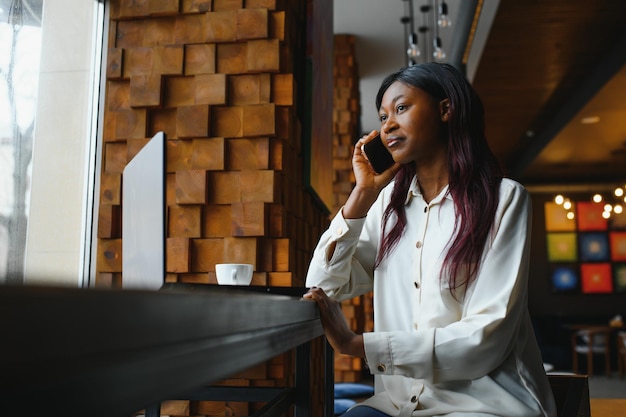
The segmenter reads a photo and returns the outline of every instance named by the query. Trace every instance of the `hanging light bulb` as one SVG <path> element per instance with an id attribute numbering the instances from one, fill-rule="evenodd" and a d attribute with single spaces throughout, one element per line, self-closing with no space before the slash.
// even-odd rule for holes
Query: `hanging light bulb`
<path id="1" fill-rule="evenodd" d="M 615 196 L 620 197 L 622 197 L 624 194 L 624 189 L 622 188 L 616 188 L 614 191 Z"/>
<path id="2" fill-rule="evenodd" d="M 567 210 L 570 210 L 572 207 L 572 202 L 568 199 L 566 199 L 563 204 L 563 208 Z"/>
<path id="3" fill-rule="evenodd" d="M 559 194 L 555 196 L 554 201 L 555 203 L 559 205 L 563 204 L 564 200 L 564 199 L 563 195 Z"/>
<path id="4" fill-rule="evenodd" d="M 607 204 L 604 207 L 604 211 L 611 213 L 609 212 L 611 212 L 613 207 L 611 206 L 613 205 Z"/>
<path id="5" fill-rule="evenodd" d="M 417 63 L 417 58 L 422 54 L 418 46 L 418 39 L 417 34 L 411 33 L 409 36 L 409 47 L 407 50 L 407 55 L 409 59 L 410 65 L 413 65 Z"/>
<path id="6" fill-rule="evenodd" d="M 574 212 L 570 211 L 571 212 L 567 212 L 566 217 L 567 219 L 572 220 L 573 220 L 575 216 Z"/>
<path id="7" fill-rule="evenodd" d="M 622 205 L 618 204 L 616 204 L 613 208 L 613 212 L 617 214 L 621 214 L 623 212 L 623 208 Z"/>
<path id="8" fill-rule="evenodd" d="M 598 203 L 600 203 L 602 200 L 602 195 L 600 194 L 595 194 L 593 197 L 593 202 Z"/>
<path id="9" fill-rule="evenodd" d="M 451 26 L 451 21 L 449 17 L 448 11 L 448 7 L 445 1 L 442 1 L 439 8 L 439 15 L 437 23 L 442 28 Z"/>
<path id="10" fill-rule="evenodd" d="M 602 216 L 605 219 L 609 219 L 611 217 L 611 213 L 608 211 L 603 211 Z"/>
<path id="11" fill-rule="evenodd" d="M 442 60 L 446 58 L 446 54 L 444 50 L 441 47 L 441 40 L 438 36 L 434 38 L 433 43 L 434 48 L 433 57 L 437 60 Z"/>

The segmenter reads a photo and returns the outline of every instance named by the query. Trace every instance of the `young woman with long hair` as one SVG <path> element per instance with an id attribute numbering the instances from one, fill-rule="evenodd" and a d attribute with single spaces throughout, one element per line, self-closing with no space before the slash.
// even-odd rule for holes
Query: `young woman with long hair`
<path id="1" fill-rule="evenodd" d="M 555 406 L 527 311 L 527 289 L 531 219 L 530 197 L 519 183 L 504 177 L 485 139 L 483 104 L 469 83 L 455 68 L 447 64 L 429 63 L 410 66 L 386 77 L 375 99 L 382 127 L 357 141 L 352 160 L 356 184 L 346 203 L 318 242 L 307 276 L 308 293 L 303 297 L 317 302 L 327 338 L 337 352 L 365 358 L 375 378 L 375 395 L 349 410 L 344 416 L 499 416 L 516 417 L 555 416 Z M 357 335 L 349 328 L 338 302 L 373 291 L 375 331 Z M 379 175 L 374 171 L 361 147 L 379 135 L 396 164 Z"/>

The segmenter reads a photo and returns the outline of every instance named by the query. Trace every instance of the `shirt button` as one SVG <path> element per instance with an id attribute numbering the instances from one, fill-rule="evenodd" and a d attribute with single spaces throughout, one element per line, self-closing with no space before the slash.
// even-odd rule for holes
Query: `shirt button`
<path id="1" fill-rule="evenodd" d="M 344 230 L 340 227 L 339 226 L 336 230 L 336 234 L 339 235 L 341 235 L 343 231 Z"/>
<path id="2" fill-rule="evenodd" d="M 416 403 L 417 402 L 417 398 L 416 396 L 412 396 L 410 400 L 412 403 Z"/>
<path id="3" fill-rule="evenodd" d="M 416 331 L 418 327 L 418 324 L 417 323 L 413 323 L 413 327 Z"/>
<path id="4" fill-rule="evenodd" d="M 377 367 L 378 371 L 381 372 L 385 372 L 386 370 L 386 366 L 383 364 L 379 364 Z"/>
<path id="5" fill-rule="evenodd" d="M 418 289 L 420 288 L 420 284 L 418 282 L 414 282 L 414 286 L 417 290 Z"/>
<path id="6" fill-rule="evenodd" d="M 417 242 L 416 243 L 416 248 L 419 249 L 422 247 L 422 243 L 423 242 L 419 241 Z"/>

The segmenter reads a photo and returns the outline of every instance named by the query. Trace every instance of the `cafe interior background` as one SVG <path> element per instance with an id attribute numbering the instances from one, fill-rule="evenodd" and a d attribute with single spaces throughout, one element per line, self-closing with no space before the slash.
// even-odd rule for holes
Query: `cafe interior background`
<path id="1" fill-rule="evenodd" d="M 580 1 L 450 0 L 324 0 L 306 2 L 309 9 L 278 0 L 233 0 L 153 2 L 169 10 L 135 10 L 124 1 L 60 0 L 0 0 L 0 282 L 6 284 L 87 287 L 119 287 L 123 281 L 121 268 L 120 191 L 122 168 L 158 128 L 168 133 L 167 182 L 168 191 L 167 282 L 214 283 L 214 264 L 222 260 L 251 261 L 256 267 L 252 285 L 302 285 L 311 247 L 350 188 L 349 148 L 359 135 L 377 127 L 374 95 L 383 76 L 412 62 L 435 59 L 461 67 L 485 103 L 488 140 L 506 171 L 531 191 L 534 209 L 529 303 L 546 360 L 562 371 L 572 368 L 568 324 L 605 324 L 626 311 L 626 216 L 623 212 L 626 183 L 626 6 L 624 0 Z M 268 5 L 266 34 L 252 34 L 245 43 L 223 28 L 193 57 L 188 44 L 179 67 L 162 62 L 157 82 L 141 69 L 137 50 L 151 49 L 153 66 L 171 36 L 193 38 L 189 16 Z M 210 74 L 211 103 L 190 100 L 177 92 L 197 87 L 203 71 Z M 248 71 L 223 58 L 226 45 L 247 45 Z M 273 116 L 276 124 L 230 126 L 231 114 L 251 110 L 258 120 Z M 367 298 L 348 306 L 361 330 L 370 328 Z M 342 363 L 338 377 L 358 378 L 360 365 Z M 212 56 L 217 63 L 207 70 L 197 60 Z M 439 26 L 443 6 L 452 24 Z M 256 102 L 241 92 L 256 87 Z M 140 28 L 155 30 L 156 36 L 142 34 Z M 253 48 L 262 56 L 251 62 Z"/>

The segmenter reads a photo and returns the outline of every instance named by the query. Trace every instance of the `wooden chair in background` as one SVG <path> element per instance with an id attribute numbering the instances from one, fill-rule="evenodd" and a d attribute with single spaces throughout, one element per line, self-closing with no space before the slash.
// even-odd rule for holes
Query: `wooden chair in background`
<path id="1" fill-rule="evenodd" d="M 593 375 L 593 359 L 594 355 L 604 355 L 606 374 L 609 378 L 611 374 L 610 357 L 610 336 L 611 330 L 607 327 L 591 327 L 578 330 L 573 333 L 571 337 L 572 357 L 572 366 L 574 372 L 578 372 L 578 355 L 585 355 L 587 359 L 587 375 Z"/>

